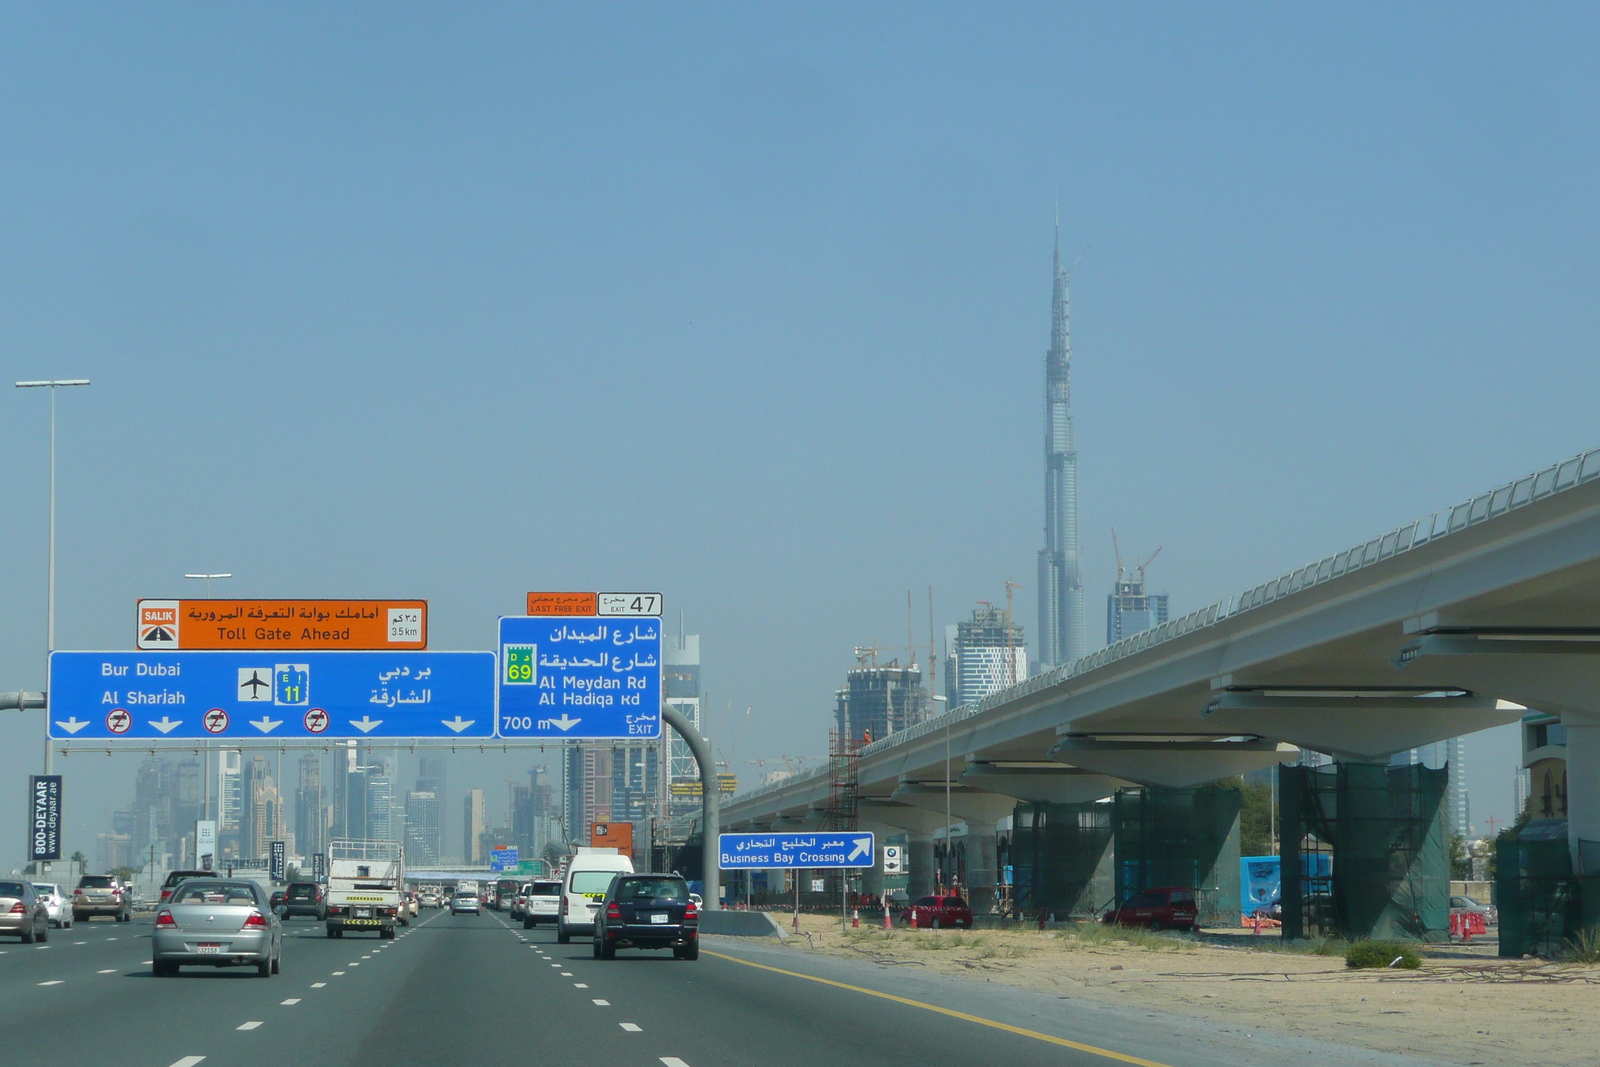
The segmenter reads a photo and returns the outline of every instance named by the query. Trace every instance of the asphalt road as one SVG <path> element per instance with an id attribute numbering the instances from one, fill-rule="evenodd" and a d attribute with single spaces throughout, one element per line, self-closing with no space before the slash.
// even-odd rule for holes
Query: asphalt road
<path id="1" fill-rule="evenodd" d="M 699 962 L 675 961 L 668 952 L 622 953 L 615 961 L 595 961 L 586 942 L 558 946 L 549 927 L 526 932 L 492 912 L 477 917 L 427 910 L 391 943 L 367 935 L 331 940 L 309 919 L 287 922 L 281 975 L 263 979 L 246 970 L 187 970 L 174 979 L 154 979 L 149 972 L 150 921 L 79 924 L 38 947 L 0 940 L 0 1048 L 7 1063 L 114 1063 L 121 1067 L 275 1067 L 303 1063 L 329 1067 L 600 1065 L 627 1067 L 811 1067 L 864 1064 L 1053 1067 L 1139 1063 L 1168 1067 L 1283 1063 L 1316 1052 L 1320 1064 L 1402 1064 L 1391 1057 L 1262 1043 L 1256 1035 L 1143 1012 L 1125 1012 L 977 983 L 930 979 L 868 964 L 812 957 L 771 943 L 708 937 Z"/>

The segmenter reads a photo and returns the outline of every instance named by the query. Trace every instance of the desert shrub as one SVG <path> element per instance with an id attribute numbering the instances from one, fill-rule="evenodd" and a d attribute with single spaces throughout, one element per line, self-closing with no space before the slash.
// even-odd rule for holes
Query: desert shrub
<path id="1" fill-rule="evenodd" d="M 1579 932 L 1577 936 L 1565 942 L 1563 955 L 1568 961 L 1586 964 L 1600 964 L 1600 927 L 1590 927 Z"/>
<path id="2" fill-rule="evenodd" d="M 1362 940 L 1351 944 L 1345 953 L 1346 965 L 1350 968 L 1387 968 L 1418 969 L 1421 965 L 1421 957 L 1414 946 L 1402 942 L 1369 940 Z"/>

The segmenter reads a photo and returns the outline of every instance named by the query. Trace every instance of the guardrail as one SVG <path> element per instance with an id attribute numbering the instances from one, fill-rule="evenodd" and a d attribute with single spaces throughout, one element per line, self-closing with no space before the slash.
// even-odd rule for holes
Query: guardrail
<path id="1" fill-rule="evenodd" d="M 1223 600 L 1114 643 L 1102 649 L 993 694 L 978 702 L 961 706 L 863 746 L 859 753 L 864 757 L 945 729 L 999 706 L 1174 639 L 1327 582 L 1600 477 L 1600 449 L 1593 449 L 1461 502 Z M 827 776 L 825 765 L 735 797 L 738 804 Z"/>

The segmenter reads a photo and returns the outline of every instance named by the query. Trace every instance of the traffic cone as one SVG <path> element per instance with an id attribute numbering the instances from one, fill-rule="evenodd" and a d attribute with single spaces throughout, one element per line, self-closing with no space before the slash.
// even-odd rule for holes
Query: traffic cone
<path id="1" fill-rule="evenodd" d="M 884 904 L 884 930 L 892 930 L 893 928 L 890 909 L 887 903 Z"/>

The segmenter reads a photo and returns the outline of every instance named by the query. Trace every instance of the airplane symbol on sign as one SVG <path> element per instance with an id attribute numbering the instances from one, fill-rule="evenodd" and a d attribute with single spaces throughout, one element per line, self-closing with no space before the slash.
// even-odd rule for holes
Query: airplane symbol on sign
<path id="1" fill-rule="evenodd" d="M 239 686 L 242 695 L 244 690 L 249 690 L 249 694 L 241 697 L 242 699 L 254 701 L 266 699 L 260 693 L 261 689 L 271 690 L 271 683 L 269 679 L 262 679 L 260 670 L 251 670 L 249 679 L 239 681 Z M 239 674 L 245 674 L 242 669 Z"/>

